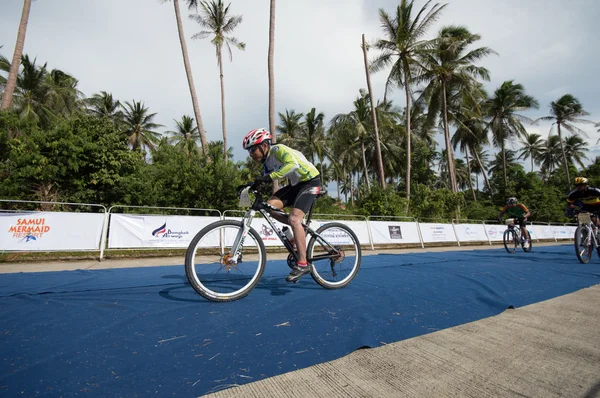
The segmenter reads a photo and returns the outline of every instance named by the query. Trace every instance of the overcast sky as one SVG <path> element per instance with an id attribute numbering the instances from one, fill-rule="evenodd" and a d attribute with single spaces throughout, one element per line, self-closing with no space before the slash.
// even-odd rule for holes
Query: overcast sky
<path id="1" fill-rule="evenodd" d="M 158 0 L 35 0 L 32 4 L 24 52 L 50 68 L 61 69 L 79 79 L 79 88 L 88 97 L 100 91 L 110 92 L 121 101 L 143 101 L 151 112 L 157 112 L 156 121 L 170 131 L 183 114 L 193 115 L 172 3 L 163 4 Z M 589 119 L 600 122 L 600 85 L 597 71 L 600 65 L 600 1 L 591 0 L 450 0 L 441 17 L 430 33 L 433 37 L 443 25 L 464 25 L 483 38 L 476 45 L 489 47 L 499 53 L 480 62 L 491 72 L 491 81 L 485 84 L 490 94 L 505 80 L 513 80 L 524 85 L 527 92 L 539 101 L 541 109 L 524 114 L 534 119 L 549 114 L 549 103 L 569 92 L 579 99 L 590 114 Z M 278 0 L 276 12 L 275 66 L 276 110 L 283 113 L 286 108 L 306 113 L 313 107 L 325 114 L 327 122 L 336 114 L 349 112 L 360 88 L 366 87 L 360 43 L 362 33 L 371 41 L 381 36 L 377 9 L 382 8 L 392 14 L 400 0 Z M 237 161 L 247 156 L 241 149 L 241 140 L 249 129 L 268 126 L 268 98 L 267 59 L 269 12 L 269 0 L 232 0 L 230 10 L 244 19 L 233 35 L 247 44 L 245 51 L 234 51 L 233 62 L 224 61 L 228 140 Z M 202 116 L 209 140 L 222 140 L 219 79 L 214 48 L 208 40 L 192 40 L 191 36 L 203 29 L 189 18 L 187 9 L 181 3 L 185 32 Z M 0 52 L 12 60 L 23 0 L 1 0 L 0 11 Z M 387 70 L 371 77 L 376 98 L 382 99 Z M 594 127 L 582 125 L 589 137 L 592 158 L 600 154 L 596 141 L 600 136 Z M 548 136 L 550 124 L 528 127 L 528 131 Z M 403 92 L 395 92 L 391 97 L 397 105 L 404 106 Z M 426 2 L 417 0 L 415 4 L 418 10 Z"/>

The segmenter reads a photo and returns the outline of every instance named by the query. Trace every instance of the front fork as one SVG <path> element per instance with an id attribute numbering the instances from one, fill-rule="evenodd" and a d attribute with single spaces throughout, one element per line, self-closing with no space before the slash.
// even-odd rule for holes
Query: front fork
<path id="1" fill-rule="evenodd" d="M 241 260 L 242 255 L 241 251 L 243 246 L 243 243 L 251 227 L 252 221 L 257 211 L 251 209 L 247 211 L 243 219 L 243 228 L 239 230 L 237 235 L 232 246 L 232 255 L 228 262 L 231 264 L 238 264 L 239 260 Z"/>

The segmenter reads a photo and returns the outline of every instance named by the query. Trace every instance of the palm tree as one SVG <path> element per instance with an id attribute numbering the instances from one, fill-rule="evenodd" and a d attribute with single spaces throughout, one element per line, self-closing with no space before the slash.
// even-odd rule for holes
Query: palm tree
<path id="1" fill-rule="evenodd" d="M 449 168 L 450 187 L 454 192 L 458 192 L 454 167 L 455 163 L 451 143 L 448 116 L 448 105 L 447 101 L 449 90 L 455 86 L 461 90 L 468 91 L 481 84 L 475 80 L 479 78 L 489 81 L 489 71 L 472 63 L 495 52 L 486 46 L 467 51 L 467 47 L 480 39 L 479 35 L 470 33 L 467 28 L 460 26 L 449 26 L 441 29 L 432 49 L 420 55 L 422 70 L 421 74 L 413 80 L 428 83 L 423 95 L 430 100 L 429 105 L 429 113 L 431 118 L 435 118 L 439 112 L 442 117 L 447 160 Z"/>
<path id="2" fill-rule="evenodd" d="M 51 108 L 56 115 L 68 116 L 83 109 L 83 102 L 79 100 L 84 96 L 77 88 L 78 80 L 64 72 L 58 69 L 54 69 L 46 75 L 45 87 L 46 85 L 45 102 L 49 108 Z"/>
<path id="3" fill-rule="evenodd" d="M 199 139 L 198 128 L 194 124 L 194 119 L 187 115 L 183 115 L 181 121 L 175 120 L 176 124 L 176 129 L 173 131 L 167 131 L 167 133 L 174 134 L 170 141 L 175 143 L 175 146 L 182 149 L 188 161 L 193 153 L 199 154 L 199 148 L 197 144 L 197 139 Z"/>
<path id="4" fill-rule="evenodd" d="M 530 158 L 531 164 L 531 170 L 533 173 L 534 162 L 538 165 L 538 159 L 541 152 L 543 143 L 541 139 L 541 135 L 537 134 L 530 134 L 525 132 L 522 140 L 521 138 L 521 143 L 523 146 L 520 152 L 518 159 L 523 159 Z"/>
<path id="5" fill-rule="evenodd" d="M 376 146 L 377 174 L 379 178 L 381 186 L 385 189 L 386 185 L 385 180 L 385 175 L 381 150 L 379 131 L 377 120 L 377 113 L 375 107 L 375 103 L 372 91 L 367 54 L 368 48 L 364 33 L 362 36 L 362 46 L 364 62 L 368 92 L 371 106 L 371 113 L 374 132 L 375 134 Z"/>
<path id="6" fill-rule="evenodd" d="M 332 121 L 327 133 L 327 149 L 330 161 L 332 164 L 335 177 L 338 187 L 338 200 L 340 197 L 340 190 L 345 196 L 345 202 L 348 202 L 348 195 L 351 185 L 351 171 L 355 169 L 356 165 L 360 163 L 360 157 L 354 149 L 353 135 L 349 124 Z"/>
<path id="7" fill-rule="evenodd" d="M 0 71 L 2 71 L 8 74 L 11 66 L 10 63 L 6 57 L 0 54 Z M 0 95 L 2 95 L 4 87 L 5 87 L 6 83 L 6 79 L 4 76 L 0 75 Z M 2 47 L 4 46 L 0 46 L 0 50 Z"/>
<path id="8" fill-rule="evenodd" d="M 46 102 L 47 84 L 47 78 L 48 72 L 45 64 L 40 67 L 36 66 L 36 58 L 32 62 L 26 54 L 21 59 L 22 70 L 17 77 L 16 87 L 13 93 L 14 102 L 13 107 L 21 119 L 44 125 L 57 118 Z"/>
<path id="9" fill-rule="evenodd" d="M 113 121 L 115 124 L 121 121 L 123 117 L 123 113 L 121 110 L 121 104 L 119 100 L 114 99 L 112 93 L 108 93 L 102 90 L 100 93 L 95 93 L 92 97 L 87 99 L 88 112 L 99 117 L 106 117 Z"/>
<path id="10" fill-rule="evenodd" d="M 6 110 L 10 108 L 14 91 L 16 87 L 19 71 L 20 61 L 22 57 L 28 21 L 29 14 L 31 6 L 31 0 L 24 0 L 23 9 L 18 31 L 17 39 L 9 72 L 3 94 L 0 110 Z"/>
<path id="11" fill-rule="evenodd" d="M 507 149 L 504 153 L 500 152 L 496 153 L 493 160 L 489 164 L 489 171 L 493 176 L 500 172 L 505 172 L 505 169 L 513 166 L 518 164 L 517 161 L 516 152 L 513 150 Z"/>
<path id="12" fill-rule="evenodd" d="M 194 39 L 202 39 L 212 35 L 211 43 L 215 45 L 217 60 L 220 76 L 222 121 L 223 143 L 223 151 L 225 158 L 225 164 L 228 160 L 228 153 L 225 110 L 224 75 L 223 75 L 222 52 L 223 45 L 225 44 L 229 53 L 230 62 L 232 58 L 231 44 L 241 50 L 245 50 L 245 43 L 239 41 L 236 37 L 230 36 L 235 29 L 242 21 L 242 16 L 229 15 L 229 9 L 230 5 L 224 6 L 222 0 L 211 0 L 210 2 L 204 1 L 200 3 L 204 15 L 191 15 L 189 16 L 204 28 L 208 29 L 200 32 L 191 37 Z"/>
<path id="13" fill-rule="evenodd" d="M 569 187 L 571 190 L 570 176 L 569 174 L 567 158 L 563 142 L 561 127 L 564 127 L 567 131 L 573 135 L 580 135 L 587 136 L 585 132 L 577 127 L 574 123 L 594 123 L 591 121 L 580 118 L 590 114 L 584 110 L 580 101 L 571 94 L 566 94 L 550 104 L 551 111 L 549 116 L 542 117 L 536 120 L 536 122 L 541 120 L 546 121 L 554 121 L 553 125 L 556 123 L 563 161 Z"/>
<path id="14" fill-rule="evenodd" d="M 297 146 L 300 151 L 306 154 L 312 163 L 315 164 L 315 154 L 321 158 L 323 153 L 323 146 L 325 137 L 324 133 L 325 133 L 323 124 L 324 120 L 324 115 L 322 112 L 316 113 L 316 108 L 312 108 L 305 116 L 303 124 L 304 127 L 301 134 L 296 138 Z"/>
<path id="15" fill-rule="evenodd" d="M 293 142 L 296 140 L 297 136 L 301 134 L 304 128 L 304 122 L 301 120 L 304 115 L 303 113 L 296 113 L 293 109 L 290 111 L 286 108 L 285 115 L 280 112 L 278 113 L 280 120 L 281 124 L 276 126 L 276 130 L 282 135 L 280 138 L 280 143 L 287 145 L 293 145 Z"/>
<path id="16" fill-rule="evenodd" d="M 183 30 L 183 29 L 179 4 L 179 0 L 173 0 L 173 2 L 178 30 L 179 37 L 186 74 L 194 111 L 194 113 L 199 131 L 203 153 L 205 157 L 208 157 L 208 142 L 206 136 L 206 132 L 201 118 L 200 109 L 196 92 L 186 44 L 185 36 Z M 184 0 L 189 10 L 196 9 L 200 0 Z M 161 0 L 162 4 L 171 0 Z"/>
<path id="17" fill-rule="evenodd" d="M 573 135 L 565 139 L 564 144 L 565 153 L 567 157 L 569 164 L 573 164 L 577 163 L 582 169 L 585 168 L 583 161 L 589 159 L 585 155 L 588 150 L 588 143 L 584 139 L 577 135 Z"/>
<path id="18" fill-rule="evenodd" d="M 539 155 L 538 160 L 540 164 L 542 174 L 546 174 L 549 175 L 554 169 L 560 165 L 561 147 L 558 135 L 549 135 L 545 142 L 543 144 Z"/>
<path id="19" fill-rule="evenodd" d="M 451 142 L 455 151 L 459 147 L 464 154 L 465 152 L 466 163 L 461 163 L 462 167 L 466 167 L 469 176 L 468 181 L 472 193 L 474 201 L 477 201 L 471 177 L 472 172 L 471 168 L 470 151 L 474 148 L 481 144 L 481 137 L 484 135 L 480 133 L 486 131 L 482 128 L 481 123 L 476 116 L 472 117 L 463 114 L 464 119 L 462 119 L 455 133 L 452 137 Z M 456 159 L 455 164 L 459 164 L 458 159 Z"/>
<path id="20" fill-rule="evenodd" d="M 370 190 L 370 183 L 367 165 L 365 143 L 370 137 L 369 133 L 372 121 L 370 113 L 370 107 L 368 94 L 361 88 L 359 97 L 354 102 L 354 110 L 347 114 L 339 114 L 333 117 L 331 124 L 338 125 L 335 127 L 341 131 L 345 131 L 350 134 L 354 142 L 360 145 L 362 157 L 364 176 L 365 181 L 367 185 L 367 189 Z"/>
<path id="21" fill-rule="evenodd" d="M 494 144 L 500 147 L 504 158 L 506 157 L 506 141 L 518 137 L 522 137 L 527 133 L 522 123 L 524 121 L 532 123 L 531 119 L 516 113 L 517 112 L 539 107 L 537 100 L 533 97 L 526 94 L 523 85 L 516 84 L 512 81 L 506 81 L 494 92 L 494 96 L 487 101 L 487 114 L 490 120 L 489 127 L 491 130 Z M 507 183 L 506 164 L 503 168 L 504 172 L 504 183 L 506 188 Z"/>
<path id="22" fill-rule="evenodd" d="M 128 142 L 132 150 L 138 150 L 142 153 L 146 152 L 143 148 L 147 147 L 153 149 L 159 141 L 160 133 L 151 130 L 163 126 L 152 122 L 157 113 L 148 114 L 148 108 L 140 101 L 131 101 L 131 103 L 126 101 L 124 109 L 124 124 L 126 129 L 124 132 L 128 138 Z"/>
<path id="23" fill-rule="evenodd" d="M 411 138 L 412 134 L 411 123 L 411 86 L 413 82 L 413 70 L 418 64 L 417 57 L 423 51 L 425 43 L 421 40 L 431 25 L 437 20 L 441 12 L 446 5 L 435 4 L 428 13 L 421 18 L 429 5 L 430 1 L 425 4 L 413 19 L 412 16 L 413 0 L 409 2 L 402 0 L 396 11 L 396 18 L 391 18 L 383 9 L 379 9 L 379 17 L 385 37 L 376 42 L 375 47 L 383 52 L 372 62 L 371 70 L 375 72 L 391 65 L 392 67 L 386 83 L 386 89 L 384 97 L 384 102 L 386 101 L 388 92 L 396 86 L 404 87 L 406 99 L 406 129 L 407 133 L 406 148 L 406 187 L 407 191 L 406 198 L 410 201 L 411 173 Z"/>
<path id="24" fill-rule="evenodd" d="M 488 151 L 483 150 L 481 145 L 480 145 L 472 149 L 475 159 L 471 163 L 471 168 L 472 172 L 476 175 L 476 180 L 477 190 L 479 190 L 479 184 L 478 175 L 481 174 L 483 175 L 486 185 L 490 194 L 492 193 L 492 189 L 486 172 L 489 162 L 489 158 Z"/>

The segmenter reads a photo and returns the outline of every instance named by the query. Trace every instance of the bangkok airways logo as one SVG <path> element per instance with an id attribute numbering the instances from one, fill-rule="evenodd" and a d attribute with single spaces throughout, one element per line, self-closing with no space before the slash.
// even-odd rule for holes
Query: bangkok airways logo
<path id="1" fill-rule="evenodd" d="M 165 222 L 164 224 L 152 231 L 152 236 L 159 239 L 182 239 L 185 235 L 189 235 L 189 231 L 182 230 L 176 231 L 167 228 L 167 223 Z"/>
<path id="2" fill-rule="evenodd" d="M 163 225 L 153 231 L 152 234 L 155 237 L 163 237 L 166 233 L 166 221 Z"/>

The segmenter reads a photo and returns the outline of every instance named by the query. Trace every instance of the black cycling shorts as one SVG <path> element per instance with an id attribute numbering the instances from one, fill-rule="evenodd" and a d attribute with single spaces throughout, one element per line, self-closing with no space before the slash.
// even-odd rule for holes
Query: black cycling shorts
<path id="1" fill-rule="evenodd" d="M 515 218 L 515 223 L 519 225 L 522 228 L 526 227 L 527 223 L 524 217 L 519 217 Z"/>
<path id="2" fill-rule="evenodd" d="M 272 195 L 283 202 L 284 207 L 289 207 L 296 208 L 303 211 L 306 214 L 316 199 L 318 193 L 320 192 L 321 182 L 319 177 L 317 177 L 305 182 L 301 182 L 294 186 L 288 185 L 282 188 Z"/>

